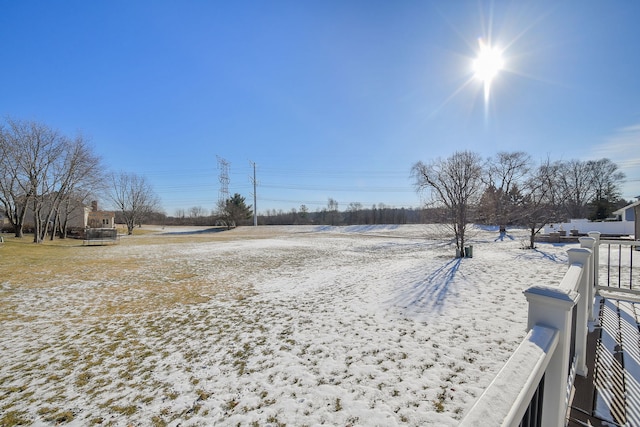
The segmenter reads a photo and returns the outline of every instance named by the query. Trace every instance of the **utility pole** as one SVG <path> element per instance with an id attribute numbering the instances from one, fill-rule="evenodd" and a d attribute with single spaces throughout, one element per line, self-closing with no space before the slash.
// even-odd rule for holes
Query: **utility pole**
<path id="1" fill-rule="evenodd" d="M 257 226 L 257 192 L 256 187 L 257 189 L 256 170 L 256 163 L 250 161 L 250 163 L 253 167 L 253 177 L 251 181 L 253 185 L 253 193 L 254 199 L 253 210 L 253 214 L 254 226 Z"/>

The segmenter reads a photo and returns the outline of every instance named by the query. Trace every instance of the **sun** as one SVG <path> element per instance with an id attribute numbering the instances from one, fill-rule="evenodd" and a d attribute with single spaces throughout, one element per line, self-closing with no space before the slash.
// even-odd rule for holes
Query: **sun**
<path id="1" fill-rule="evenodd" d="M 505 63 L 502 55 L 502 51 L 498 48 L 484 43 L 483 39 L 479 38 L 479 49 L 478 54 L 473 64 L 474 77 L 479 80 L 484 84 L 484 88 L 485 102 L 487 102 L 489 97 L 490 89 L 492 82 L 503 68 Z"/>

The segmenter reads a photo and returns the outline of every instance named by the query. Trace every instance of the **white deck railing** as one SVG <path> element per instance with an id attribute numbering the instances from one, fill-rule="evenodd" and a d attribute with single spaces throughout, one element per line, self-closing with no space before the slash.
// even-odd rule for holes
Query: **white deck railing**
<path id="1" fill-rule="evenodd" d="M 640 295 L 640 255 L 640 241 L 620 240 L 600 240 L 598 235 L 596 246 L 601 254 L 599 258 L 599 263 L 595 265 L 600 271 L 603 280 L 596 283 L 597 289 L 601 291 L 610 291 L 614 289 L 619 292 L 624 292 L 636 295 Z"/>
<path id="2" fill-rule="evenodd" d="M 589 320 L 594 320 L 593 308 L 596 289 L 598 258 L 598 233 L 580 239 L 581 248 L 568 249 L 569 268 L 559 286 L 535 285 L 524 292 L 529 304 L 528 317 L 528 334 L 500 372 L 462 420 L 461 426 L 565 426 L 575 375 L 587 376 L 586 355 L 586 346 Z"/>
<path id="3" fill-rule="evenodd" d="M 532 421 L 529 425 L 536 425 L 541 418 L 542 400 L 544 393 L 544 377 L 552 356 L 558 345 L 560 335 L 557 329 L 536 325 L 529 332 L 523 341 L 509 360 L 464 419 L 461 425 L 466 426 L 504 426 L 519 425 L 524 418 Z"/>

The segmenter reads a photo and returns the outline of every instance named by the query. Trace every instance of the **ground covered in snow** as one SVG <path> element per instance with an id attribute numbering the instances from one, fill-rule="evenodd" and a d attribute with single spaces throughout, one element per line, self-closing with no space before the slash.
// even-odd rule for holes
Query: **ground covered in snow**
<path id="1" fill-rule="evenodd" d="M 541 244 L 537 250 L 523 250 L 527 232 L 514 229 L 500 239 L 497 231 L 475 227 L 469 232 L 474 258 L 456 259 L 445 229 L 436 225 L 355 227 L 250 227 L 221 232 L 169 228 L 142 236 L 122 237 L 119 245 L 98 247 L 57 247 L 57 267 L 11 259 L 10 241 L 0 248 L 1 268 L 35 269 L 27 276 L 0 275 L 0 425 L 26 423 L 40 425 L 250 425 L 455 426 L 525 336 L 527 306 L 522 291 L 532 284 L 558 284 L 566 270 L 566 246 Z"/>

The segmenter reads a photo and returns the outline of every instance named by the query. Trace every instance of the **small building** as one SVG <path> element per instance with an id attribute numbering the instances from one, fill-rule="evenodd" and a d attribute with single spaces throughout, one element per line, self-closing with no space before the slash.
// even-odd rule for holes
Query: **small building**
<path id="1" fill-rule="evenodd" d="M 87 211 L 86 218 L 86 227 L 91 228 L 115 228 L 115 213 L 112 211 L 100 211 L 98 208 L 98 201 L 92 201 L 90 210 Z"/>
<path id="2" fill-rule="evenodd" d="M 625 221 L 634 222 L 636 217 L 640 216 L 638 213 L 640 210 L 640 196 L 637 196 L 639 200 L 633 203 L 615 211 L 613 213 L 619 221 Z"/>
<path id="3" fill-rule="evenodd" d="M 637 201 L 618 210 L 612 213 L 619 218 L 620 221 L 625 222 L 634 223 L 634 229 L 633 233 L 636 240 L 640 240 L 640 196 L 638 196 Z"/>

